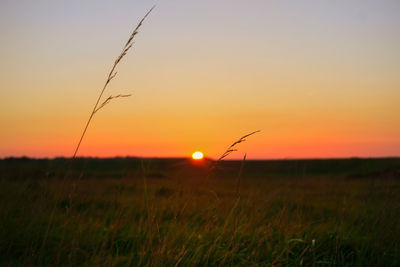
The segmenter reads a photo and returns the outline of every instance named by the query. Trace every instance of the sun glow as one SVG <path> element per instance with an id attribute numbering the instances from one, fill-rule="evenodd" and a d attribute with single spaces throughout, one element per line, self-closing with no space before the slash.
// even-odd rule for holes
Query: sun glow
<path id="1" fill-rule="evenodd" d="M 203 153 L 198 151 L 197 151 L 192 154 L 192 158 L 195 160 L 199 160 L 203 158 Z"/>

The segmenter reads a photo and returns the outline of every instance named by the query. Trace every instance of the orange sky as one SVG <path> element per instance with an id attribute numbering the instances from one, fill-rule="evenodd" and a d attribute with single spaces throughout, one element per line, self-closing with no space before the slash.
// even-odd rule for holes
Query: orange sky
<path id="1" fill-rule="evenodd" d="M 400 156 L 400 4 L 396 1 L 339 1 L 335 2 L 309 1 L 211 1 L 177 1 L 158 1 L 157 7 L 144 24 L 133 48 L 118 68 L 118 75 L 104 96 L 133 93 L 133 97 L 115 100 L 96 115 L 82 144 L 79 156 L 190 156 L 194 150 L 204 151 L 206 157 L 218 157 L 228 145 L 244 134 L 257 130 L 263 131 L 249 138 L 231 158 L 241 158 L 245 152 L 249 158 L 303 158 Z M 135 25 L 152 5 L 147 1 L 73 1 L 56 4 L 51 0 L 37 2 L 5 0 L 0 3 L 0 29 L 2 36 L 0 55 L 0 157 L 27 155 L 37 157 L 72 156 L 82 130 L 111 65 Z"/>

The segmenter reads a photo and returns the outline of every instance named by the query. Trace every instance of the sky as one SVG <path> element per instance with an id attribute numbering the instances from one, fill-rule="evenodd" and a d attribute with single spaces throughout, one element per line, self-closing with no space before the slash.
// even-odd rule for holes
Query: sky
<path id="1" fill-rule="evenodd" d="M 132 94 L 130 98 L 116 99 L 96 114 L 82 143 L 78 156 L 111 157 L 116 156 L 167 157 L 186 157 L 198 149 L 207 157 L 216 158 L 234 141 L 247 133 L 257 130 L 261 132 L 248 138 L 230 158 L 242 158 L 245 152 L 248 159 L 362 157 L 400 156 L 400 2 L 396 0 L 288 1 L 278 0 L 220 1 L 204 0 L 115 1 L 1 0 L 0 6 L 0 157 L 20 156 L 39 157 L 72 156 L 84 126 L 113 63 L 136 24 L 155 3 L 156 7 L 146 20 L 135 39 L 135 45 L 118 67 L 118 74 L 103 95 Z"/>

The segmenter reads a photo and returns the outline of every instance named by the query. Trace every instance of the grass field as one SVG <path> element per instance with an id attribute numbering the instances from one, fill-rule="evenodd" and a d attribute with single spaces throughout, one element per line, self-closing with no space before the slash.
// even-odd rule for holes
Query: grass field
<path id="1" fill-rule="evenodd" d="M 209 175 L 207 163 L 195 163 L 186 159 L 120 159 L 78 159 L 69 166 L 64 159 L 46 160 L 8 159 L 0 160 L 0 266 L 80 266 L 135 266 L 139 265 L 162 266 L 271 266 L 400 266 L 400 159 L 299 160 L 273 161 L 224 161 Z"/>

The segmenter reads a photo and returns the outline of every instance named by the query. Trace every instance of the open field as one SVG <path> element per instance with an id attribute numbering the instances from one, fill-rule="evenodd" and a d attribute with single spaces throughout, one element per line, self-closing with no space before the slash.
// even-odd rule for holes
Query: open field
<path id="1" fill-rule="evenodd" d="M 186 159 L 120 159 L 78 159 L 70 165 L 62 159 L 50 160 L 9 159 L 0 161 L 0 265 L 11 266 L 101 265 L 114 266 L 146 265 L 157 266 L 213 266 L 217 265 L 270 266 L 400 266 L 400 159 L 298 160 L 272 161 L 224 161 L 210 174 L 207 161 L 198 164 Z"/>

